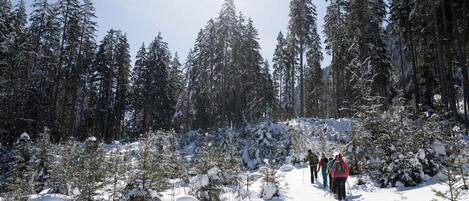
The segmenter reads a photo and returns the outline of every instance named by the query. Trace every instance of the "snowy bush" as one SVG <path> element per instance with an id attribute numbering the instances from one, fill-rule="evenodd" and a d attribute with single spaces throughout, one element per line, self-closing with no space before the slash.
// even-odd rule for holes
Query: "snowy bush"
<path id="1" fill-rule="evenodd" d="M 262 180 L 263 180 L 262 184 L 261 197 L 265 200 L 269 200 L 273 198 L 274 196 L 278 196 L 279 194 L 280 182 L 277 174 L 277 170 L 274 167 L 271 162 L 267 161 L 266 162 L 267 166 L 259 170 L 263 176 Z"/>
<path id="2" fill-rule="evenodd" d="M 392 186 L 415 186 L 424 181 L 437 174 L 440 168 L 441 161 L 445 156 L 445 145 L 440 143 L 438 139 L 443 139 L 448 135 L 450 126 L 448 126 L 451 122 L 446 120 L 441 114 L 414 116 L 409 109 L 402 105 L 393 108 L 383 113 L 375 112 L 368 112 L 361 121 L 356 123 L 352 132 L 351 140 L 346 148 L 346 157 L 350 160 L 352 172 L 358 172 L 365 171 L 369 173 L 371 177 L 383 187 Z"/>
<path id="3" fill-rule="evenodd" d="M 382 174 L 380 176 L 374 175 L 376 177 L 381 177 L 379 181 L 382 187 L 385 187 L 389 185 L 394 186 L 415 186 L 422 182 L 423 169 L 422 166 L 415 155 L 411 153 L 401 154 L 403 153 L 397 153 L 392 155 L 390 159 L 384 164 L 387 164 L 387 167 L 383 165 L 381 170 L 379 172 Z"/>

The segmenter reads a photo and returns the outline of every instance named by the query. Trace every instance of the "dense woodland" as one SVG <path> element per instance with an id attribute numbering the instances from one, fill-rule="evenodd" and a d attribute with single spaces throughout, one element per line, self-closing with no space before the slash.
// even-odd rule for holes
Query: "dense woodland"
<path id="1" fill-rule="evenodd" d="M 34 136 L 46 127 L 50 128 L 54 141 L 71 137 L 79 139 L 95 136 L 106 141 L 125 138 L 130 139 L 150 130 L 175 128 L 183 131 L 243 125 L 260 120 L 282 120 L 298 117 L 353 117 L 363 105 L 379 104 L 382 111 L 393 106 L 397 97 L 405 97 L 407 105 L 412 105 L 415 113 L 435 109 L 432 100 L 435 94 L 440 94 L 445 107 L 461 122 L 467 122 L 469 90 L 467 66 L 468 30 L 468 2 L 463 0 L 445 1 L 392 0 L 388 8 L 384 1 L 352 0 L 330 0 L 324 26 L 325 41 L 321 41 L 317 29 L 317 17 L 315 5 L 307 0 L 291 1 L 288 33 L 279 33 L 273 61 L 265 61 L 259 51 L 258 35 L 253 20 L 237 13 L 233 1 L 227 1 L 217 17 L 208 21 L 206 26 L 201 29 L 185 62 L 171 52 L 160 33 L 148 46 L 142 44 L 134 63 L 130 63 L 129 45 L 124 32 L 112 29 L 100 42 L 96 41 L 96 18 L 92 0 L 62 0 L 55 2 L 36 0 L 32 2 L 32 11 L 27 16 L 24 1 L 14 5 L 8 0 L 2 0 L 1 5 L 1 121 L 1 142 L 9 145 L 24 131 Z M 319 66 L 322 59 L 322 45 L 332 57 L 331 66 Z"/>

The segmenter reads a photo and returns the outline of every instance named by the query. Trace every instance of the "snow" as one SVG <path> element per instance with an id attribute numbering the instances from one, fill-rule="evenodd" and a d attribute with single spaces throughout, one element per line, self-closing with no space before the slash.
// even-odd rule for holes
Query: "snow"
<path id="1" fill-rule="evenodd" d="M 97 141 L 97 138 L 93 136 L 91 137 L 90 137 L 86 140 L 89 141 L 93 142 Z"/>
<path id="2" fill-rule="evenodd" d="M 191 178 L 190 182 L 193 187 L 194 188 L 196 189 L 207 186 L 209 183 L 209 176 L 207 175 L 198 175 L 196 176 Z"/>
<path id="3" fill-rule="evenodd" d="M 284 172 L 288 172 L 292 171 L 295 167 L 291 165 L 283 165 L 280 169 L 280 171 Z"/>
<path id="4" fill-rule="evenodd" d="M 416 187 L 406 187 L 384 188 L 380 188 L 376 186 L 367 178 L 361 178 L 367 182 L 363 185 L 357 185 L 358 177 L 352 175 L 348 180 L 346 185 L 347 197 L 348 200 L 366 201 L 386 201 L 407 200 L 430 201 L 434 199 L 438 201 L 444 201 L 435 197 L 435 193 L 431 189 L 440 190 L 448 189 L 438 181 L 441 179 L 436 176 L 432 178 L 428 181 Z M 314 184 L 309 183 L 310 172 L 308 167 L 304 168 L 293 168 L 290 172 L 281 173 L 283 180 L 280 182 L 279 197 L 274 197 L 269 200 L 278 201 L 298 201 L 311 200 L 332 201 L 336 200 L 332 194 L 326 189 L 322 188 L 322 177 L 319 173 L 319 182 Z M 253 192 L 250 198 L 236 198 L 236 193 L 231 189 L 227 187 L 227 193 L 223 196 L 225 200 L 238 201 L 244 200 L 261 201 L 266 200 L 274 194 L 271 193 L 276 191 L 275 187 L 267 187 L 265 191 L 262 191 L 262 180 L 258 180 L 251 185 L 250 190 Z M 187 194 L 183 186 L 175 189 L 177 201 L 198 201 L 193 197 Z M 169 191 L 162 193 L 167 196 L 162 197 L 162 201 L 172 201 Z M 469 192 L 467 191 L 462 194 L 462 200 L 469 200 Z"/>
<path id="5" fill-rule="evenodd" d="M 176 201 L 197 201 L 199 200 L 192 196 L 182 196 L 178 198 L 177 197 Z"/>
<path id="6" fill-rule="evenodd" d="M 45 194 L 43 195 L 34 195 L 30 197 L 29 201 L 67 201 L 71 200 L 71 198 L 65 195 L 57 194 Z"/>
<path id="7" fill-rule="evenodd" d="M 319 174 L 319 183 L 311 184 L 309 180 L 310 175 L 308 166 L 294 166 L 287 163 L 279 167 L 279 188 L 263 184 L 261 172 L 264 168 L 249 172 L 245 172 L 253 183 L 249 187 L 249 191 L 240 192 L 244 197 L 237 198 L 238 193 L 233 186 L 226 186 L 222 200 L 245 200 L 260 201 L 268 199 L 276 201 L 288 201 L 321 200 L 325 201 L 334 200 L 334 196 L 322 187 L 322 175 Z M 327 148 L 324 152 L 329 155 L 339 150 L 347 139 L 347 133 L 350 129 L 351 120 L 343 119 L 336 120 L 332 119 L 295 119 L 287 122 L 272 123 L 263 131 L 258 130 L 262 139 L 275 138 L 287 131 L 287 127 L 295 129 L 306 134 L 311 148 L 317 153 L 321 152 L 318 142 L 318 135 L 325 133 Z M 395 188 L 380 188 L 364 176 L 360 179 L 365 181 L 365 185 L 357 185 L 358 177 L 354 176 L 349 178 L 346 187 L 348 200 L 371 201 L 417 200 L 428 201 L 435 199 L 435 194 L 432 189 L 444 191 L 448 188 L 439 181 L 446 178 L 442 173 L 436 176 L 425 178 L 423 183 L 415 187 L 402 187 L 405 185 L 397 183 Z M 219 178 L 221 171 L 218 167 L 213 167 L 205 174 L 192 177 L 188 185 L 181 180 L 175 179 L 175 188 L 162 192 L 158 192 L 162 201 L 198 201 L 191 194 L 191 188 L 196 189 L 207 186 L 210 180 Z M 45 194 L 32 196 L 29 200 L 38 201 L 55 201 L 72 200 L 64 195 Z M 250 159 L 246 161 L 254 167 L 261 163 L 259 152 L 254 152 L 255 156 L 248 157 L 248 150 L 244 149 L 243 158 Z M 446 152 L 444 144 L 438 141 L 430 146 L 437 156 L 445 156 Z M 417 158 L 422 160 L 426 158 L 426 150 L 422 149 L 416 153 L 414 158 L 409 159 L 414 164 L 421 165 Z M 120 145 L 124 152 L 135 152 L 139 146 L 138 142 Z M 184 147 L 185 154 L 193 154 L 196 147 L 195 142 Z M 134 189 L 127 193 L 131 195 L 140 195 L 149 193 L 138 189 Z M 469 200 L 469 191 L 462 193 L 462 200 Z M 398 160 L 407 158 L 403 154 Z M 96 138 L 88 139 L 95 142 Z M 269 139 L 263 142 L 269 143 Z M 278 197 L 273 196 L 278 193 Z"/>
<path id="8" fill-rule="evenodd" d="M 17 143 L 21 141 L 30 141 L 30 137 L 29 134 L 28 134 L 25 132 L 21 134 L 17 141 Z"/>
<path id="9" fill-rule="evenodd" d="M 443 156 L 447 155 L 446 154 L 446 152 L 445 145 L 441 142 L 437 141 L 431 145 L 433 151 L 434 150 L 436 155 Z"/>
<path id="10" fill-rule="evenodd" d="M 219 174 L 220 170 L 218 167 L 214 167 L 210 169 L 207 173 L 208 177 L 213 179 L 217 179 L 219 178 L 218 176 L 218 172 Z"/>
<path id="11" fill-rule="evenodd" d="M 271 184 L 263 186 L 262 197 L 263 199 L 267 200 L 271 200 L 278 192 L 278 188 L 275 186 Z"/>

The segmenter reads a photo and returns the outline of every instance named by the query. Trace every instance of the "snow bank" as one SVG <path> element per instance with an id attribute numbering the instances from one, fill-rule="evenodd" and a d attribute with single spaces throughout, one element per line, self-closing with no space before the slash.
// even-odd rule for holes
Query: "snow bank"
<path id="1" fill-rule="evenodd" d="M 178 198 L 177 197 L 176 201 L 197 201 L 199 200 L 194 197 L 190 196 L 182 196 Z"/>
<path id="2" fill-rule="evenodd" d="M 294 168 L 295 170 L 295 167 L 291 165 L 283 165 L 279 170 L 283 172 L 289 172 L 293 170 Z"/>
<path id="3" fill-rule="evenodd" d="M 30 197 L 29 201 L 70 201 L 71 199 L 71 198 L 65 195 L 57 194 L 45 194 L 43 195 L 34 195 Z M 0 197 L 0 201 L 2 200 Z"/>

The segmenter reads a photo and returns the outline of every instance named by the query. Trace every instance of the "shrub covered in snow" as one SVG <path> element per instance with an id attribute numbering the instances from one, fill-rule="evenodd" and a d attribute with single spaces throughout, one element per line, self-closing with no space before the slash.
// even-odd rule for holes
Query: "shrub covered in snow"
<path id="1" fill-rule="evenodd" d="M 445 141 L 446 137 L 451 133 L 451 125 L 455 123 L 445 115 L 444 111 L 431 114 L 425 113 L 419 116 L 413 115 L 403 104 L 383 113 L 375 112 L 368 112 L 361 121 L 356 123 L 352 132 L 351 140 L 346 147 L 346 156 L 351 163 L 352 171 L 359 172 L 362 170 L 368 172 L 373 179 L 379 183 L 382 187 L 391 186 L 415 186 L 422 182 L 427 180 L 432 176 L 436 175 L 441 168 L 441 162 L 447 155 L 446 148 L 448 145 Z"/>
<path id="2" fill-rule="evenodd" d="M 266 200 L 271 200 L 274 196 L 278 196 L 279 194 L 280 183 L 279 178 L 277 174 L 277 170 L 274 167 L 271 162 L 267 161 L 266 162 L 267 166 L 262 168 L 259 170 L 263 176 L 262 180 L 263 180 L 262 184 L 261 197 Z"/>

